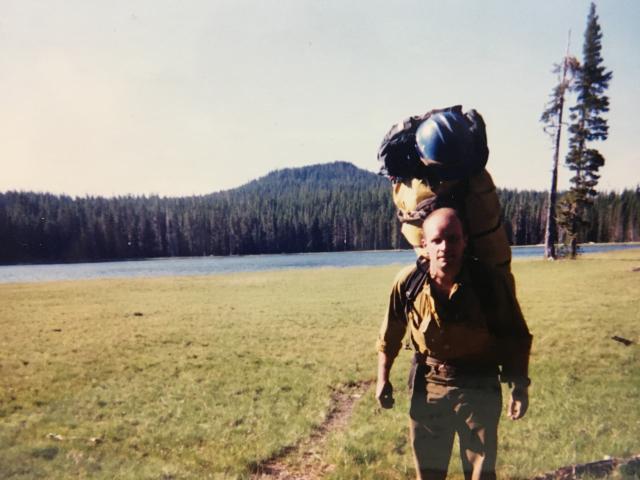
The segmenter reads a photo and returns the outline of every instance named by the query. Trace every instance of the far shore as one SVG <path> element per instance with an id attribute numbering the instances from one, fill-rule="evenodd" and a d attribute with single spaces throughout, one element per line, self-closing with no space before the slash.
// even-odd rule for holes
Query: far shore
<path id="1" fill-rule="evenodd" d="M 147 261 L 151 260 L 158 261 L 185 259 L 214 259 L 245 258 L 288 255 L 312 255 L 335 254 L 364 253 L 380 253 L 403 252 L 411 252 L 411 248 L 405 249 L 358 250 L 310 252 L 293 252 L 289 253 L 285 252 L 275 253 L 231 255 L 213 255 L 191 256 L 157 257 L 128 258 L 86 260 L 72 261 L 54 260 L 47 262 L 28 262 L 0 263 L 0 267 L 19 266 L 31 266 L 93 264 Z M 596 246 L 619 245 L 640 246 L 640 241 L 635 242 L 591 242 L 579 244 L 579 248 L 582 246 Z M 532 244 L 530 245 L 511 245 L 511 249 L 515 250 L 535 247 L 542 248 L 545 244 Z M 557 245 L 560 249 L 563 245 Z"/>

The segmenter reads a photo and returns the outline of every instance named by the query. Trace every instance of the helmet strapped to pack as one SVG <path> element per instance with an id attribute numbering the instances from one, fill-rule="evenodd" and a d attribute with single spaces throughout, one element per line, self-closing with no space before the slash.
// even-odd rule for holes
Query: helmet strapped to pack
<path id="1" fill-rule="evenodd" d="M 426 166 L 435 170 L 439 179 L 447 181 L 465 178 L 482 170 L 486 163 L 488 156 L 488 148 L 486 148 L 486 134 L 481 117 L 473 109 L 471 117 L 461 113 L 461 109 L 434 113 L 421 123 L 416 132 L 416 147 L 422 161 Z M 478 119 L 482 124 L 472 124 L 470 119 Z M 485 146 L 485 150 L 478 150 L 478 145 Z"/>

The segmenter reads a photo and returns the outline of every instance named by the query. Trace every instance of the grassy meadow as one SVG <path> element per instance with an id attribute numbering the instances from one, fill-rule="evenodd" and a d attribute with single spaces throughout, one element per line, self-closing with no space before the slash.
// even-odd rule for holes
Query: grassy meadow
<path id="1" fill-rule="evenodd" d="M 249 479 L 256 464 L 306 436 L 327 416 L 332 394 L 357 382 L 374 379 L 376 366 L 375 339 L 391 282 L 399 266 L 285 271 L 194 277 L 111 280 L 0 285 L 0 478 Z M 522 421 L 501 421 L 499 478 L 523 478 L 568 464 L 640 453 L 640 321 L 640 271 L 640 249 L 551 263 L 535 260 L 514 262 L 519 298 L 534 337 L 530 412 Z M 334 467 L 328 478 L 405 479 L 414 477 L 407 434 L 407 397 L 404 388 L 410 352 L 402 353 L 395 365 L 392 379 L 398 391 L 396 409 L 382 412 L 376 408 L 371 389 L 356 405 L 348 427 L 331 433 L 322 456 Z M 614 334 L 635 341 L 630 347 L 610 339 Z M 459 477 L 458 459 L 454 456 L 451 466 L 452 478 Z"/>

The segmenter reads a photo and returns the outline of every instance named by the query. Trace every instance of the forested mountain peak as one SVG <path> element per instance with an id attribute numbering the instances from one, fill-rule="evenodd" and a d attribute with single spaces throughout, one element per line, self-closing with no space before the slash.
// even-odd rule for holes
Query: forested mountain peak
<path id="1" fill-rule="evenodd" d="M 285 189 L 293 186 L 309 188 L 327 188 L 347 185 L 352 186 L 360 184 L 378 185 L 387 181 L 374 173 L 357 167 L 351 163 L 343 161 L 336 161 L 331 163 L 319 164 L 301 167 L 275 170 L 234 190 L 241 191 L 271 190 L 275 187 Z"/>

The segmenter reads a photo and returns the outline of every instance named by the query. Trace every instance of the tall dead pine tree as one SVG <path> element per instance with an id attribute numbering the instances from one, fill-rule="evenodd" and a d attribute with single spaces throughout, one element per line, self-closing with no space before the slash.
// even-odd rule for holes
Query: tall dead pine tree
<path id="1" fill-rule="evenodd" d="M 555 245 L 557 241 L 557 227 L 556 214 L 558 169 L 561 135 L 562 131 L 565 96 L 570 87 L 576 72 L 579 68 L 579 63 L 577 59 L 569 55 L 569 42 L 568 40 L 567 52 L 560 64 L 554 65 L 553 72 L 558 75 L 558 83 L 554 88 L 545 109 L 542 114 L 540 120 L 544 125 L 544 131 L 552 138 L 554 145 L 552 168 L 551 186 L 549 191 L 546 217 L 544 257 L 548 259 L 556 259 Z"/>

